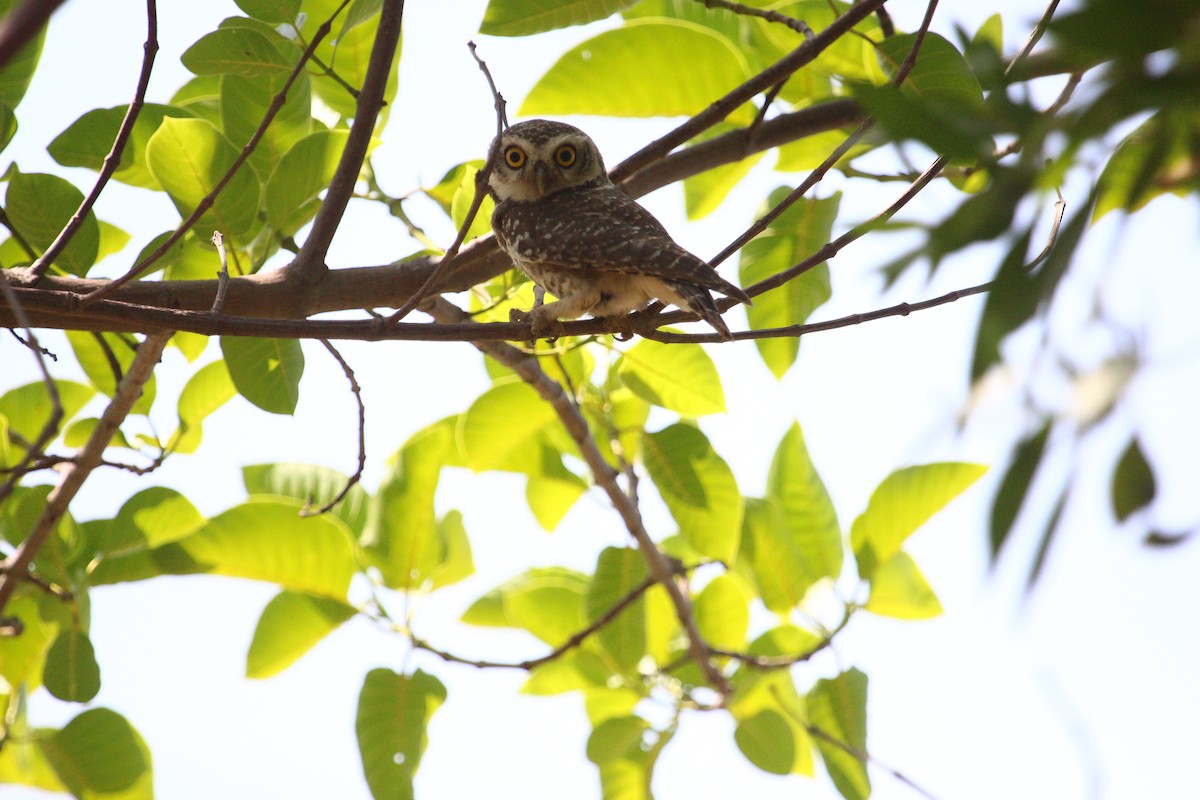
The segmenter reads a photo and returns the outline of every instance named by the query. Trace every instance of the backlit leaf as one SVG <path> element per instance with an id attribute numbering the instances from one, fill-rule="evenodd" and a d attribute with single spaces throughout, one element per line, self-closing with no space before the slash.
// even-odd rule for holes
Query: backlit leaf
<path id="1" fill-rule="evenodd" d="M 42 742 L 42 749 L 59 776 L 76 796 L 110 794 L 128 789 L 150 773 L 150 759 L 143 740 L 124 717 L 106 708 L 93 708 L 82 713 Z"/>
<path id="2" fill-rule="evenodd" d="M 866 753 L 866 729 L 867 675 L 856 669 L 851 669 L 831 679 L 820 679 L 808 694 L 809 721 L 815 727 L 839 742 L 859 753 Z M 870 794 L 870 782 L 865 761 L 821 737 L 814 737 L 831 779 L 846 800 L 866 800 Z"/>
<path id="3" fill-rule="evenodd" d="M 601 552 L 587 595 L 586 608 L 589 622 L 595 622 L 628 596 L 646 579 L 645 563 L 637 549 L 608 547 Z M 600 642 L 619 670 L 626 673 L 633 671 L 646 651 L 646 616 L 643 598 L 638 598 L 598 632 Z"/>
<path id="4" fill-rule="evenodd" d="M 323 638 L 357 613 L 354 608 L 336 600 L 285 590 L 273 598 L 265 608 L 256 627 L 247 657 L 246 674 L 248 678 L 266 678 L 281 672 L 302 656 Z"/>
<path id="5" fill-rule="evenodd" d="M 299 340 L 287 339 L 222 336 L 220 342 L 229 376 L 240 394 L 259 408 L 277 414 L 293 414 L 299 397 L 299 383 L 304 369 L 304 358 Z"/>
<path id="6" fill-rule="evenodd" d="M 482 34 L 497 36 L 524 36 L 545 31 L 586 23 L 605 18 L 618 11 L 635 4 L 636 0 L 490 0 L 479 30 Z"/>
<path id="7" fill-rule="evenodd" d="M 47 249 L 74 215 L 84 199 L 82 192 L 69 182 L 54 175 L 34 173 L 18 173 L 10 179 L 6 198 L 5 211 L 11 223 L 31 247 L 39 254 Z M 82 226 L 55 260 L 54 265 L 64 272 L 78 276 L 85 276 L 98 257 L 100 237 L 99 228 L 94 212 L 89 210 Z"/>
<path id="8" fill-rule="evenodd" d="M 711 359 L 700 344 L 667 344 L 645 339 L 623 354 L 618 365 L 618 375 L 627 387 L 640 397 L 653 404 L 692 417 L 725 411 L 725 401 L 719 375 Z"/>
<path id="9" fill-rule="evenodd" d="M 412 781 L 428 742 L 427 727 L 432 716 L 446 699 L 446 688 L 436 677 L 419 670 L 411 675 L 403 675 L 380 667 L 367 673 L 360 693 L 355 727 L 365 776 L 372 795 L 377 800 L 395 800 L 413 797 Z"/>
<path id="10" fill-rule="evenodd" d="M 875 570 L 871 577 L 869 597 L 865 609 L 880 615 L 904 619 L 927 619 L 941 615 L 942 606 L 918 567 L 907 553 L 899 552 Z"/>

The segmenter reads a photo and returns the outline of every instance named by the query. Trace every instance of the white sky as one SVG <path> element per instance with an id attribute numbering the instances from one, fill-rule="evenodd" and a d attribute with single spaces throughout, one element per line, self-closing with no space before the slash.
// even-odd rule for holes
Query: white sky
<path id="1" fill-rule="evenodd" d="M 1194 427 L 1200 339 L 1189 299 L 1197 296 L 1196 206 L 1169 198 L 1124 224 L 1113 214 L 1091 232 L 1071 288 L 1085 312 L 1094 299 L 1092 280 L 1105 276 L 1102 304 L 1131 328 L 1151 358 L 1108 433 L 1081 451 L 1076 472 L 1081 484 L 1036 593 L 1020 591 L 1041 520 L 1025 525 L 996 577 L 986 571 L 984 522 L 1017 404 L 1010 394 L 992 402 L 961 434 L 957 427 L 980 300 L 806 338 L 798 365 L 777 384 L 748 343 L 711 348 L 723 378 L 730 413 L 701 423 L 748 495 L 762 492 L 769 455 L 793 419 L 799 420 L 845 526 L 862 509 L 871 490 L 894 467 L 949 458 L 999 464 L 987 479 L 915 537 L 910 548 L 947 609 L 943 618 L 906 624 L 861 615 L 839 639 L 835 655 L 797 673 L 799 686 L 853 664 L 870 674 L 869 749 L 942 800 L 1026 797 L 1101 798 L 1186 797 L 1200 708 L 1194 623 L 1200 548 L 1150 552 L 1103 514 L 1109 471 L 1132 419 L 1145 431 L 1150 457 L 1168 466 L 1155 512 L 1164 524 L 1195 525 L 1200 509 L 1193 488 L 1200 434 Z M 449 699 L 435 717 L 417 783 L 418 797 L 598 797 L 597 770 L 583 757 L 587 728 L 578 696 L 517 697 L 523 675 L 446 666 L 355 620 L 281 675 L 258 683 L 243 679 L 245 653 L 259 613 L 275 588 L 231 579 L 191 577 L 111 587 L 93 591 L 93 634 L 105 681 L 95 702 L 123 713 L 151 744 L 159 797 L 187 800 L 215 797 L 366 798 L 352 724 L 362 677 L 375 666 L 433 671 L 448 685 Z M 110 517 L 129 494 L 151 484 L 178 488 L 208 515 L 242 501 L 241 465 L 295 459 L 351 471 L 355 456 L 352 401 L 339 370 L 319 347 L 306 347 L 307 373 L 296 417 L 273 417 L 236 399 L 210 419 L 199 455 L 174 458 L 148 482 L 111 474 L 93 477 L 71 509 L 79 519 Z M 460 626 L 455 619 L 474 598 L 533 563 L 591 568 L 599 548 L 626 541 L 619 521 L 599 496 L 586 496 L 553 536 L 542 533 L 525 508 L 519 477 L 445 472 L 438 506 L 463 509 L 479 575 L 426 600 L 415 619 L 422 635 L 464 655 L 523 658 L 541 651 L 522 634 Z M 490 97 L 465 47 L 482 18 L 485 0 L 408 4 L 401 92 L 375 162 L 385 188 L 397 194 L 434 181 L 451 165 L 483 154 L 493 126 Z M 143 37 L 142 2 L 67 3 L 56 17 L 38 75 L 18 113 L 21 130 L 5 155 L 27 171 L 51 171 L 90 186 L 92 173 L 64 171 L 48 158 L 43 146 L 85 110 L 127 102 L 134 86 Z M 348 343 L 341 349 L 357 372 L 368 408 L 368 488 L 373 490 L 388 456 L 415 430 L 468 404 L 486 385 L 479 355 L 468 344 Z M 836 797 L 829 781 L 771 777 L 750 766 L 736 750 L 726 715 L 691 715 L 660 761 L 653 784 L 658 797 Z M 931 286 L 913 274 L 881 300 L 873 271 L 905 246 L 900 238 L 868 237 L 833 261 L 835 299 L 817 313 L 824 319 L 977 283 L 1000 259 L 987 247 L 945 264 Z M 799 178 L 760 168 L 717 213 L 697 226 L 684 223 L 678 187 L 660 191 L 646 201 L 683 243 L 701 254 L 715 252 L 742 229 L 768 189 Z M 514 113 L 525 92 L 558 55 L 604 25 L 525 40 L 477 39 Z M 163 102 L 186 77 L 178 53 L 236 8 L 216 3 L 162 4 L 159 60 L 149 98 Z M 413 249 L 400 226 L 374 207 L 355 202 L 329 256 L 331 267 L 383 263 Z M 100 202 L 99 215 L 133 232 L 135 246 L 178 220 L 166 199 L 115 184 Z M 580 118 L 613 165 L 672 120 L 604 122 Z M 953 20 L 973 31 L 995 4 L 948 0 L 934 29 L 953 37 Z M 31 358 L 7 336 L 0 338 L 0 370 L 6 387 L 34 378 Z M 896 193 L 849 185 L 841 227 L 876 211 Z M 173 352 L 158 371 L 163 430 L 186 372 Z M 1003 3 L 1009 51 L 1020 45 L 1040 4 Z M 58 726 L 79 712 L 42 692 L 31 700 L 33 723 Z M 911 791 L 881 771 L 872 770 L 876 798 L 913 798 Z M 908 0 L 891 9 L 900 28 L 915 28 L 925 4 Z M 674 532 L 665 511 L 650 506 L 647 520 L 656 536 Z M 944 214 L 955 195 L 930 192 L 927 219 Z M 1062 337 L 1072 352 L 1092 353 L 1096 335 Z M 423 220 L 436 240 L 449 241 L 452 232 L 432 214 Z M 44 343 L 59 353 L 70 351 L 61 335 L 46 334 Z M 104 266 L 113 274 L 128 266 L 124 253 Z M 42 795 L 7 789 L 6 798 Z"/>

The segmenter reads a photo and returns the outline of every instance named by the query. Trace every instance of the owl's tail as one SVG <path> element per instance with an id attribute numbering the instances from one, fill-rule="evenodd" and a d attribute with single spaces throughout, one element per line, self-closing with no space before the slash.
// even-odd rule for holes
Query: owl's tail
<path id="1" fill-rule="evenodd" d="M 671 286 L 684 302 L 687 310 L 699 316 L 714 328 L 725 341 L 732 341 L 734 337 L 721 316 L 709 291 L 703 287 L 694 284 L 678 283 L 672 282 Z"/>

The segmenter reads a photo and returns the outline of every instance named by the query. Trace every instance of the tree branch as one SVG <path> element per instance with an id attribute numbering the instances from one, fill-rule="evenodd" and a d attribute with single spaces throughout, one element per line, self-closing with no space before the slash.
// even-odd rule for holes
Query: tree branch
<path id="1" fill-rule="evenodd" d="M 141 394 L 144 385 L 149 380 L 165 346 L 170 337 L 170 333 L 159 333 L 147 337 L 142 343 L 129 369 L 115 391 L 91 436 L 74 461 L 67 464 L 58 483 L 47 497 L 46 505 L 32 529 L 15 552 L 0 565 L 0 615 L 25 576 L 33 560 L 67 510 L 69 504 L 95 468 L 100 464 L 103 453 Z"/>

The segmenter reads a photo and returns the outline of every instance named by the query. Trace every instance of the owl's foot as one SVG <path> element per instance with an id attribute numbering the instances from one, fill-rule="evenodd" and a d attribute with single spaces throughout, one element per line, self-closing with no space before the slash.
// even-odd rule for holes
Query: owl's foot
<path id="1" fill-rule="evenodd" d="M 529 311 L 523 311 L 514 308 L 510 310 L 510 322 L 526 322 L 530 324 L 531 334 L 530 345 L 534 343 L 539 339 L 545 339 L 549 342 L 553 342 L 563 334 L 562 325 L 558 320 L 539 312 L 548 306 L 536 306 Z"/>

